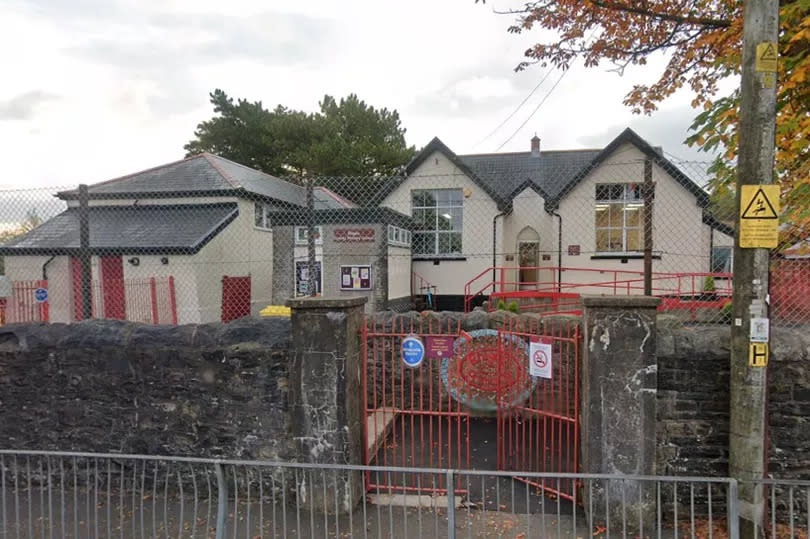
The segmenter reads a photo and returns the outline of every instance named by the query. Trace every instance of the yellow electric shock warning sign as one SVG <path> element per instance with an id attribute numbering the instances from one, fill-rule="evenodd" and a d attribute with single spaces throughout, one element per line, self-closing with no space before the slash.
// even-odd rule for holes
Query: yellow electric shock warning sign
<path id="1" fill-rule="evenodd" d="M 774 248 L 778 246 L 779 198 L 779 187 L 774 185 L 743 185 L 741 193 L 739 244 L 741 248 Z"/>
<path id="2" fill-rule="evenodd" d="M 777 44 L 774 42 L 762 42 L 757 45 L 755 65 L 755 70 L 759 72 L 767 72 L 774 73 L 777 71 L 778 61 L 778 53 Z"/>
<path id="3" fill-rule="evenodd" d="M 752 367 L 767 367 L 769 358 L 769 354 L 768 343 L 760 342 L 750 342 L 749 359 L 749 365 Z"/>

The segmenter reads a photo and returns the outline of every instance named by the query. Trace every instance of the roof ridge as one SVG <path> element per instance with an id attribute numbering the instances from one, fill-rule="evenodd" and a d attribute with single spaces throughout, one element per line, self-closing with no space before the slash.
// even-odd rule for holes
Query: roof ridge
<path id="1" fill-rule="evenodd" d="M 250 171 L 255 172 L 267 177 L 276 181 L 282 182 L 295 187 L 299 188 L 303 188 L 302 186 L 288 181 L 260 170 L 259 170 L 218 155 L 208 153 L 207 155 L 214 158 L 222 160 Z"/>
<path id="2" fill-rule="evenodd" d="M 214 161 L 213 157 L 219 157 L 212 154 L 208 152 L 203 152 L 201 155 L 205 158 L 208 163 L 222 176 L 224 180 L 232 186 L 237 189 L 242 188 L 242 185 L 234 179 L 225 171 Z"/>
<path id="3" fill-rule="evenodd" d="M 531 155 L 531 152 L 496 152 L 492 153 L 484 153 L 462 154 L 458 154 L 458 158 L 471 157 L 491 157 L 504 156 Z M 568 153 L 601 151 L 601 148 L 584 148 L 582 149 L 547 150 L 541 150 L 541 157 L 543 154 L 556 153 Z"/>
<path id="4" fill-rule="evenodd" d="M 196 155 L 189 156 L 182 159 L 147 168 L 142 170 L 121 176 L 95 183 L 88 187 L 91 188 L 98 186 L 105 185 L 130 178 L 142 174 L 188 161 L 202 157 L 204 154 L 194 154 Z"/>
<path id="5" fill-rule="evenodd" d="M 216 202 L 194 203 L 193 202 L 161 204 L 115 204 L 89 205 L 88 209 L 92 211 L 98 210 L 101 211 L 118 211 L 123 210 L 132 211 L 148 209 L 150 210 L 154 209 L 191 208 L 200 208 L 227 207 L 237 205 L 235 201 L 222 200 Z M 70 206 L 60 213 L 73 212 L 79 212 L 79 206 Z"/>

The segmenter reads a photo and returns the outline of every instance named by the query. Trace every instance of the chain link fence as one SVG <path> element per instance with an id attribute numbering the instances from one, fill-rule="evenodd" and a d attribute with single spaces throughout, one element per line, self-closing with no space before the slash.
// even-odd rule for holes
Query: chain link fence
<path id="1" fill-rule="evenodd" d="M 479 307 L 527 312 L 577 312 L 584 294 L 622 295 L 650 293 L 663 299 L 660 309 L 689 323 L 730 323 L 735 211 L 734 190 L 712 186 L 710 163 L 678 161 L 628 131 L 602 150 L 541 151 L 536 139 L 527 153 L 456 155 L 436 138 L 396 177 L 301 177 L 276 178 L 207 153 L 80 189 L 76 186 L 0 191 L 0 274 L 0 315 L 3 323 L 43 321 L 67 323 L 89 318 L 121 319 L 156 324 L 228 321 L 244 316 L 283 313 L 286 299 L 297 296 L 368 296 L 367 310 L 469 310 Z M 796 202 L 783 212 L 779 247 L 771 251 L 770 298 L 774 326 L 804 324 L 810 317 L 810 246 L 795 219 Z"/>

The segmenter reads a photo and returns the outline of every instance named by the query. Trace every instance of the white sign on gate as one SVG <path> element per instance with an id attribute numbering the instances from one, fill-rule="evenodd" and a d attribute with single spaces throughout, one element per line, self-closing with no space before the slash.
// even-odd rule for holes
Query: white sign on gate
<path id="1" fill-rule="evenodd" d="M 538 342 L 531 342 L 529 349 L 529 373 L 531 376 L 544 378 L 548 379 L 552 379 L 552 346 L 550 343 Z"/>

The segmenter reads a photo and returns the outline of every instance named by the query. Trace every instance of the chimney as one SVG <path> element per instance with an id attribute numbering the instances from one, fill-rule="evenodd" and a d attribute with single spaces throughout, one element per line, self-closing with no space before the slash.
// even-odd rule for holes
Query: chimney
<path id="1" fill-rule="evenodd" d="M 540 157 L 540 138 L 535 134 L 531 141 L 531 157 Z"/>

